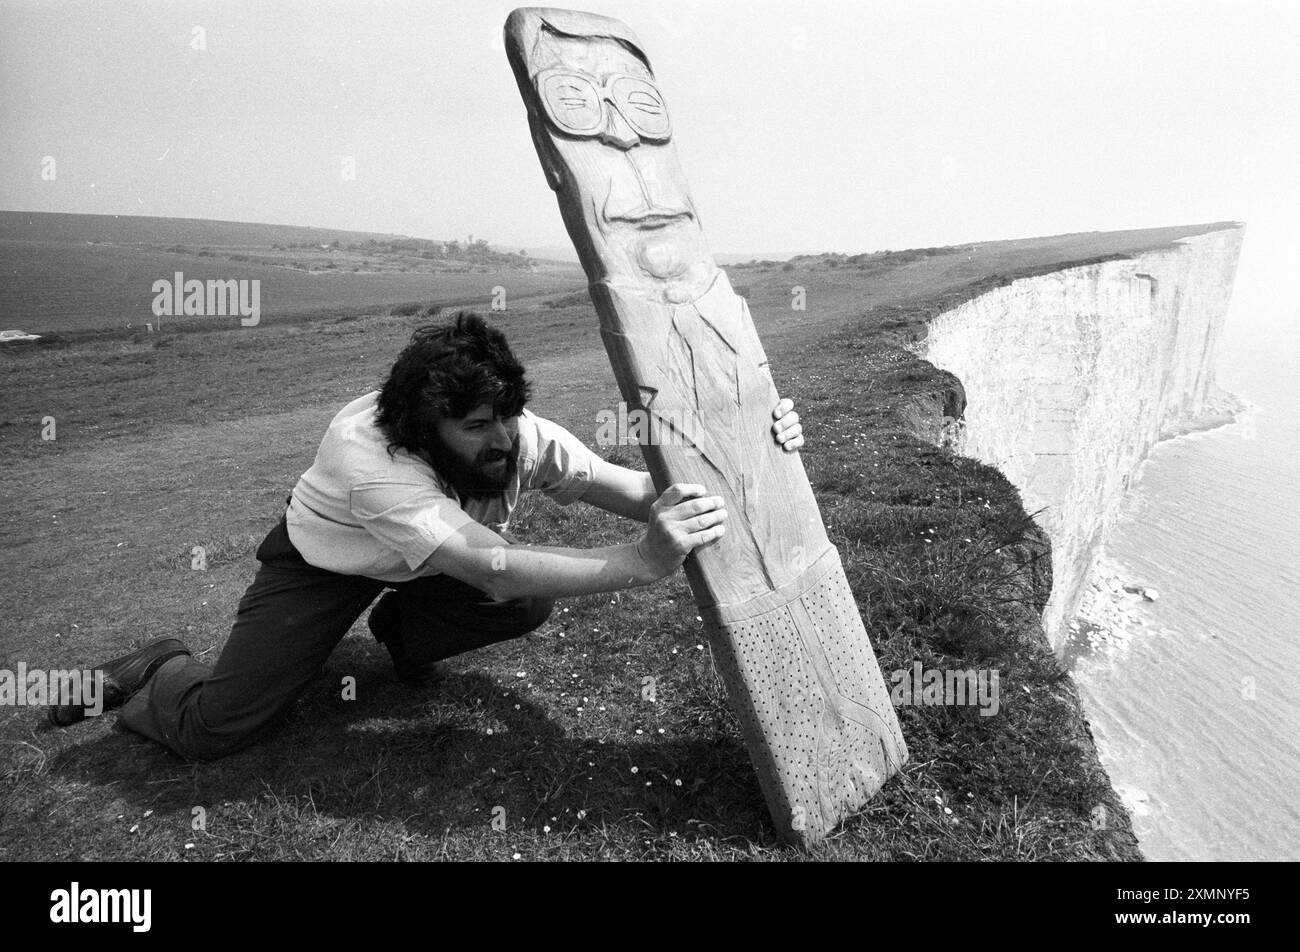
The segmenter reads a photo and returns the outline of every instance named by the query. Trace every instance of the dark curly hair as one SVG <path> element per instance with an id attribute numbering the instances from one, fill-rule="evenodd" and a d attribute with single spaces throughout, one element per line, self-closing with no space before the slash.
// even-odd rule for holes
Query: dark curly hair
<path id="1" fill-rule="evenodd" d="M 474 312 L 459 311 L 447 325 L 426 325 L 417 329 L 397 359 L 381 390 L 377 406 L 377 424 L 388 439 L 389 455 L 401 448 L 413 453 L 434 444 L 435 424 L 441 418 L 463 418 L 482 403 L 491 403 L 499 417 L 517 416 L 531 397 L 531 386 L 502 333 Z"/>

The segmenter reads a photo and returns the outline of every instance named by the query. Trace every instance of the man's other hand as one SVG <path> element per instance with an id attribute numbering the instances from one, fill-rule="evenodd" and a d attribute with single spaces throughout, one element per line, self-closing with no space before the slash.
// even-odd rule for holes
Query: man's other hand
<path id="1" fill-rule="evenodd" d="M 788 398 L 782 398 L 774 409 L 772 415 L 776 421 L 771 428 L 777 442 L 785 452 L 795 452 L 805 444 L 799 416 L 793 409 L 793 401 Z"/>

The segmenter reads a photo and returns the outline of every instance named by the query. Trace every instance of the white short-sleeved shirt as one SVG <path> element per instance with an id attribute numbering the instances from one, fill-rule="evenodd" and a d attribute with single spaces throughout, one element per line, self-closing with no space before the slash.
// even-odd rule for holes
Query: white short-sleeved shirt
<path id="1" fill-rule="evenodd" d="M 563 506 L 578 500 L 592 482 L 601 459 L 564 428 L 524 409 L 518 422 L 519 450 L 517 473 L 508 489 L 491 497 L 471 499 L 462 504 L 454 488 L 425 461 L 401 448 L 389 456 L 386 438 L 375 422 L 378 390 L 350 402 L 333 418 L 313 463 L 296 484 L 286 516 L 290 541 L 309 564 L 342 574 L 366 576 L 389 582 L 406 582 L 421 576 L 418 568 L 450 536 L 471 520 L 498 532 L 505 529 L 522 490 L 540 490 Z"/>

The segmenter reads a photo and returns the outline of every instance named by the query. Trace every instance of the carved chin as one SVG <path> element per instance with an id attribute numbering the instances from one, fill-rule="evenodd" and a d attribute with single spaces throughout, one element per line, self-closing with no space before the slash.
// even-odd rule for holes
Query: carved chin
<path id="1" fill-rule="evenodd" d="M 664 279 L 675 277 L 683 273 L 688 265 L 686 250 L 680 241 L 663 237 L 647 237 L 638 242 L 636 250 L 637 262 L 647 273 L 654 277 Z"/>

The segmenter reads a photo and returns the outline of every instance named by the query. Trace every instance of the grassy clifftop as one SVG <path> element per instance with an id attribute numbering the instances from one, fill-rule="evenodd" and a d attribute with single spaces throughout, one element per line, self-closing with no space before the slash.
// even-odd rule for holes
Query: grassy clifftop
<path id="1" fill-rule="evenodd" d="M 290 719 L 251 750 L 209 765 L 191 765 L 113 726 L 113 716 L 55 733 L 30 708 L 0 707 L 0 858 L 524 858 L 799 858 L 776 840 L 681 575 L 644 589 L 561 601 L 550 621 L 531 636 L 454 660 L 455 675 L 437 690 L 414 693 L 391 680 L 387 655 L 358 624 Z M 982 669 L 1000 672 L 997 713 L 983 717 L 975 707 L 906 704 L 898 709 L 913 758 L 858 817 L 810 855 L 838 859 L 1137 859 L 1137 843 L 1098 759 L 1072 683 L 1058 668 L 1036 618 L 1050 588 L 1045 541 L 1000 473 L 943 449 L 943 423 L 964 405 L 960 383 L 905 351 L 929 317 L 997 283 L 1090 259 L 1134 253 L 1214 226 L 981 244 L 914 255 L 809 258 L 728 269 L 748 300 L 782 393 L 795 398 L 808 436 L 804 462 L 884 669 Z M 376 384 L 418 320 L 377 312 L 192 335 L 179 329 L 29 344 L 3 351 L 6 581 L 0 604 L 9 620 L 0 668 L 86 666 L 160 635 L 179 635 L 213 661 L 256 564 L 251 556 L 338 407 Z M 588 303 L 521 304 L 495 316 L 537 382 L 535 408 L 594 446 L 598 414 L 619 400 Z M 636 538 L 636 527 L 595 510 L 526 498 L 511 525 L 524 541 L 587 547 Z M 604 455 L 640 468 L 636 447 L 607 447 Z M 357 700 L 341 698 L 342 677 L 356 677 Z M 56 417 L 57 440 L 41 440 L 42 420 Z M 207 570 L 192 569 L 191 549 L 205 547 Z M 792 289 L 803 288 L 807 310 L 792 310 Z M 657 682 L 653 703 L 640 690 L 647 675 Z"/>

